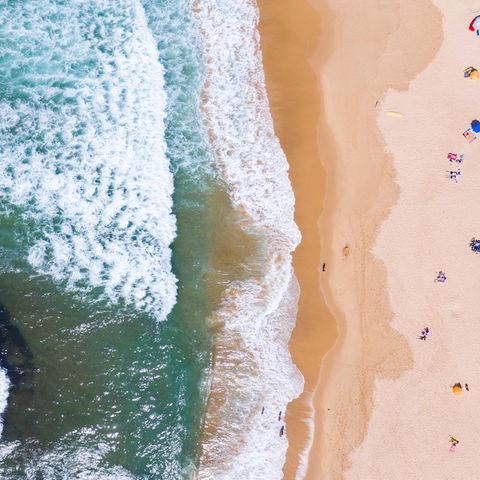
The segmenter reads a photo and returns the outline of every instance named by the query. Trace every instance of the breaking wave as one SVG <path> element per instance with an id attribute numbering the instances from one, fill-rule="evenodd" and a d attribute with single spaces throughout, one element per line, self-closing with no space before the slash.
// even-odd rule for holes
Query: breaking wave
<path id="1" fill-rule="evenodd" d="M 176 281 L 171 271 L 171 252 L 169 247 L 175 236 L 175 221 L 171 212 L 173 185 L 164 138 L 165 96 L 162 66 L 140 2 L 133 0 L 81 0 L 74 2 L 50 2 L 34 0 L 27 2 L 8 2 L 0 5 L 0 118 L 0 174 L 1 214 L 6 217 L 19 212 L 29 234 L 16 239 L 35 272 L 47 275 L 77 292 L 98 292 L 98 296 L 133 305 L 163 320 L 175 303 Z"/>
<path id="2" fill-rule="evenodd" d="M 250 0 L 240 2 L 233 0 L 203 0 L 193 3 L 204 47 L 205 79 L 203 111 L 217 163 L 237 216 L 237 227 L 256 241 L 257 247 L 243 263 L 243 272 L 224 289 L 220 305 L 209 320 L 216 330 L 214 360 L 205 424 L 199 475 L 200 479 L 261 478 L 269 480 L 281 478 L 288 441 L 286 436 L 280 437 L 279 432 L 284 420 L 278 421 L 277 415 L 302 391 L 302 376 L 292 363 L 288 348 L 288 343 L 295 321 L 299 287 L 293 274 L 291 253 L 299 243 L 300 235 L 293 218 L 294 198 L 288 176 L 288 164 L 274 131 L 266 92 L 257 25 L 259 17 L 256 4 Z"/>

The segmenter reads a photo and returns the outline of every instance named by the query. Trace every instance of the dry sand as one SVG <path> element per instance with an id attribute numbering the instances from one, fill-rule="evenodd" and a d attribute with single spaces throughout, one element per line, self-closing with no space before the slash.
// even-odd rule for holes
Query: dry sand
<path id="1" fill-rule="evenodd" d="M 410 86 L 408 92 L 389 91 L 381 106 L 382 111 L 395 110 L 403 112 L 403 119 L 379 115 L 379 124 L 394 161 L 400 192 L 399 200 L 382 229 L 374 251 L 386 263 L 389 297 L 394 313 L 393 327 L 406 337 L 413 355 L 414 367 L 395 381 L 379 379 L 375 383 L 374 408 L 364 442 L 351 456 L 352 466 L 345 475 L 348 480 L 413 479 L 479 479 L 480 418 L 478 411 L 480 384 L 480 338 L 477 315 L 480 310 L 480 298 L 477 281 L 480 277 L 480 257 L 471 252 L 468 243 L 474 235 L 480 236 L 480 162 L 480 139 L 468 145 L 462 135 L 471 120 L 480 116 L 480 82 L 463 78 L 462 69 L 480 59 L 480 38 L 468 30 L 469 21 L 480 12 L 480 4 L 468 1 L 434 0 L 443 13 L 444 42 L 433 62 Z M 446 177 L 445 170 L 453 170 L 447 159 L 448 152 L 465 153 L 458 185 Z M 460 397 L 453 396 L 449 387 L 456 382 L 467 382 L 471 389 Z M 431 327 L 432 335 L 425 343 L 417 339 L 418 331 L 425 326 Z M 449 435 L 461 440 L 457 452 L 449 453 Z M 446 284 L 434 283 L 435 271 L 445 270 L 447 278 Z"/>

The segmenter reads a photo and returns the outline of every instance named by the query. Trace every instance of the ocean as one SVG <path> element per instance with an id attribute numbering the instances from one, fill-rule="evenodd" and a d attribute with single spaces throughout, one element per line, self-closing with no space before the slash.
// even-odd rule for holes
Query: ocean
<path id="1" fill-rule="evenodd" d="M 291 254 L 301 238 L 293 219 L 294 199 L 288 176 L 288 163 L 275 136 L 265 88 L 257 28 L 258 10 L 252 0 L 5 0 L 0 2 L 0 397 L 2 415 L 0 447 L 0 479 L 280 479 L 289 436 L 279 434 L 287 404 L 302 391 L 302 377 L 291 361 L 287 345 L 295 322 L 298 287 L 291 265 Z"/>

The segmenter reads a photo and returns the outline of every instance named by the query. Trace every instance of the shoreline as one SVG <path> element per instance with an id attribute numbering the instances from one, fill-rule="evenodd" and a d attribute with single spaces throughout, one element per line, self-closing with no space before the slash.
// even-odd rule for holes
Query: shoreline
<path id="1" fill-rule="evenodd" d="M 290 165 L 289 176 L 295 196 L 295 220 L 302 234 L 301 242 L 293 254 L 293 267 L 301 290 L 298 305 L 297 321 L 289 343 L 289 348 L 294 364 L 300 369 L 305 381 L 304 391 L 298 398 L 289 404 L 286 414 L 286 421 L 289 443 L 283 478 L 294 480 L 299 473 L 307 469 L 307 454 L 313 441 L 314 427 L 313 398 L 317 387 L 321 363 L 326 353 L 332 348 L 337 336 L 337 326 L 320 292 L 320 279 L 328 276 L 330 261 L 327 255 L 323 252 L 321 234 L 318 223 L 323 210 L 326 187 L 326 174 L 318 147 L 317 127 L 321 121 L 322 96 L 317 84 L 317 77 L 311 62 L 319 41 L 321 17 L 307 0 L 258 0 L 260 15 L 259 27 L 266 84 L 275 131 Z M 322 264 L 326 263 L 326 272 L 322 271 Z"/>
<path id="2" fill-rule="evenodd" d="M 309 446 L 304 431 L 297 424 L 310 414 L 314 419 L 314 436 L 309 453 L 305 479 L 341 479 L 349 464 L 348 454 L 362 443 L 373 406 L 373 381 L 378 377 L 395 379 L 414 365 L 406 339 L 390 326 L 393 316 L 385 287 L 386 267 L 372 252 L 379 230 L 399 197 L 391 158 L 385 152 L 385 144 L 377 124 L 378 107 L 389 88 L 405 91 L 412 79 L 426 67 L 437 52 L 442 20 L 429 0 L 420 5 L 412 0 L 379 5 L 379 0 L 371 0 L 361 6 L 349 0 L 330 2 L 323 0 L 297 3 L 287 0 L 272 5 L 269 0 L 259 0 L 260 23 L 266 80 L 276 132 L 291 166 L 290 175 L 296 198 L 296 220 L 302 233 L 302 243 L 294 254 L 294 268 L 302 291 L 296 325 L 290 345 L 293 361 L 303 373 L 306 383 L 304 394 L 287 408 L 287 425 L 290 445 L 284 470 L 286 479 L 294 478 L 299 466 L 299 458 Z M 301 178 L 312 178 L 311 166 L 298 156 L 290 140 L 285 118 L 292 106 L 292 77 L 305 88 L 303 76 L 294 68 L 286 74 L 275 64 L 279 58 L 289 67 L 289 50 L 298 55 L 294 48 L 285 50 L 285 42 L 298 40 L 298 26 L 293 19 L 308 11 L 308 22 L 301 25 L 302 42 L 296 43 L 302 59 L 316 75 L 317 94 L 309 101 L 318 105 L 317 117 L 302 117 L 301 106 L 297 111 L 310 130 L 312 121 L 318 128 L 316 158 L 320 159 L 321 187 L 315 190 L 326 198 L 317 208 L 317 222 L 305 215 L 305 187 Z M 301 299 L 316 292 L 303 267 L 307 258 L 315 259 L 318 277 L 315 289 L 323 310 L 310 311 Z M 322 350 L 316 347 L 316 339 L 322 338 L 323 330 L 317 323 L 313 332 L 310 320 L 329 310 L 336 318 L 329 330 L 330 345 Z M 420 46 L 414 44 L 415 32 L 420 29 L 426 38 L 435 39 Z M 306 232 L 309 238 L 316 231 L 317 251 L 314 241 L 304 242 Z M 313 398 L 314 411 L 310 410 L 306 397 Z M 319 268 L 323 262 L 327 263 L 326 276 Z M 358 18 L 365 18 L 366 29 L 359 25 Z M 345 245 L 349 247 L 348 256 L 343 255 Z M 274 20 L 282 26 L 271 27 Z M 338 327 L 338 338 L 335 343 L 335 332 Z M 365 130 L 373 135 L 361 135 Z"/>

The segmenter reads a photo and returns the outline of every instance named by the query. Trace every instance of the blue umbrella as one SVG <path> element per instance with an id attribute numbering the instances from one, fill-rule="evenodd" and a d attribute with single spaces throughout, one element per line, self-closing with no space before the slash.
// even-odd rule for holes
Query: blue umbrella
<path id="1" fill-rule="evenodd" d="M 471 127 L 474 132 L 476 133 L 480 133 L 480 121 L 476 120 L 473 120 L 471 123 Z"/>

